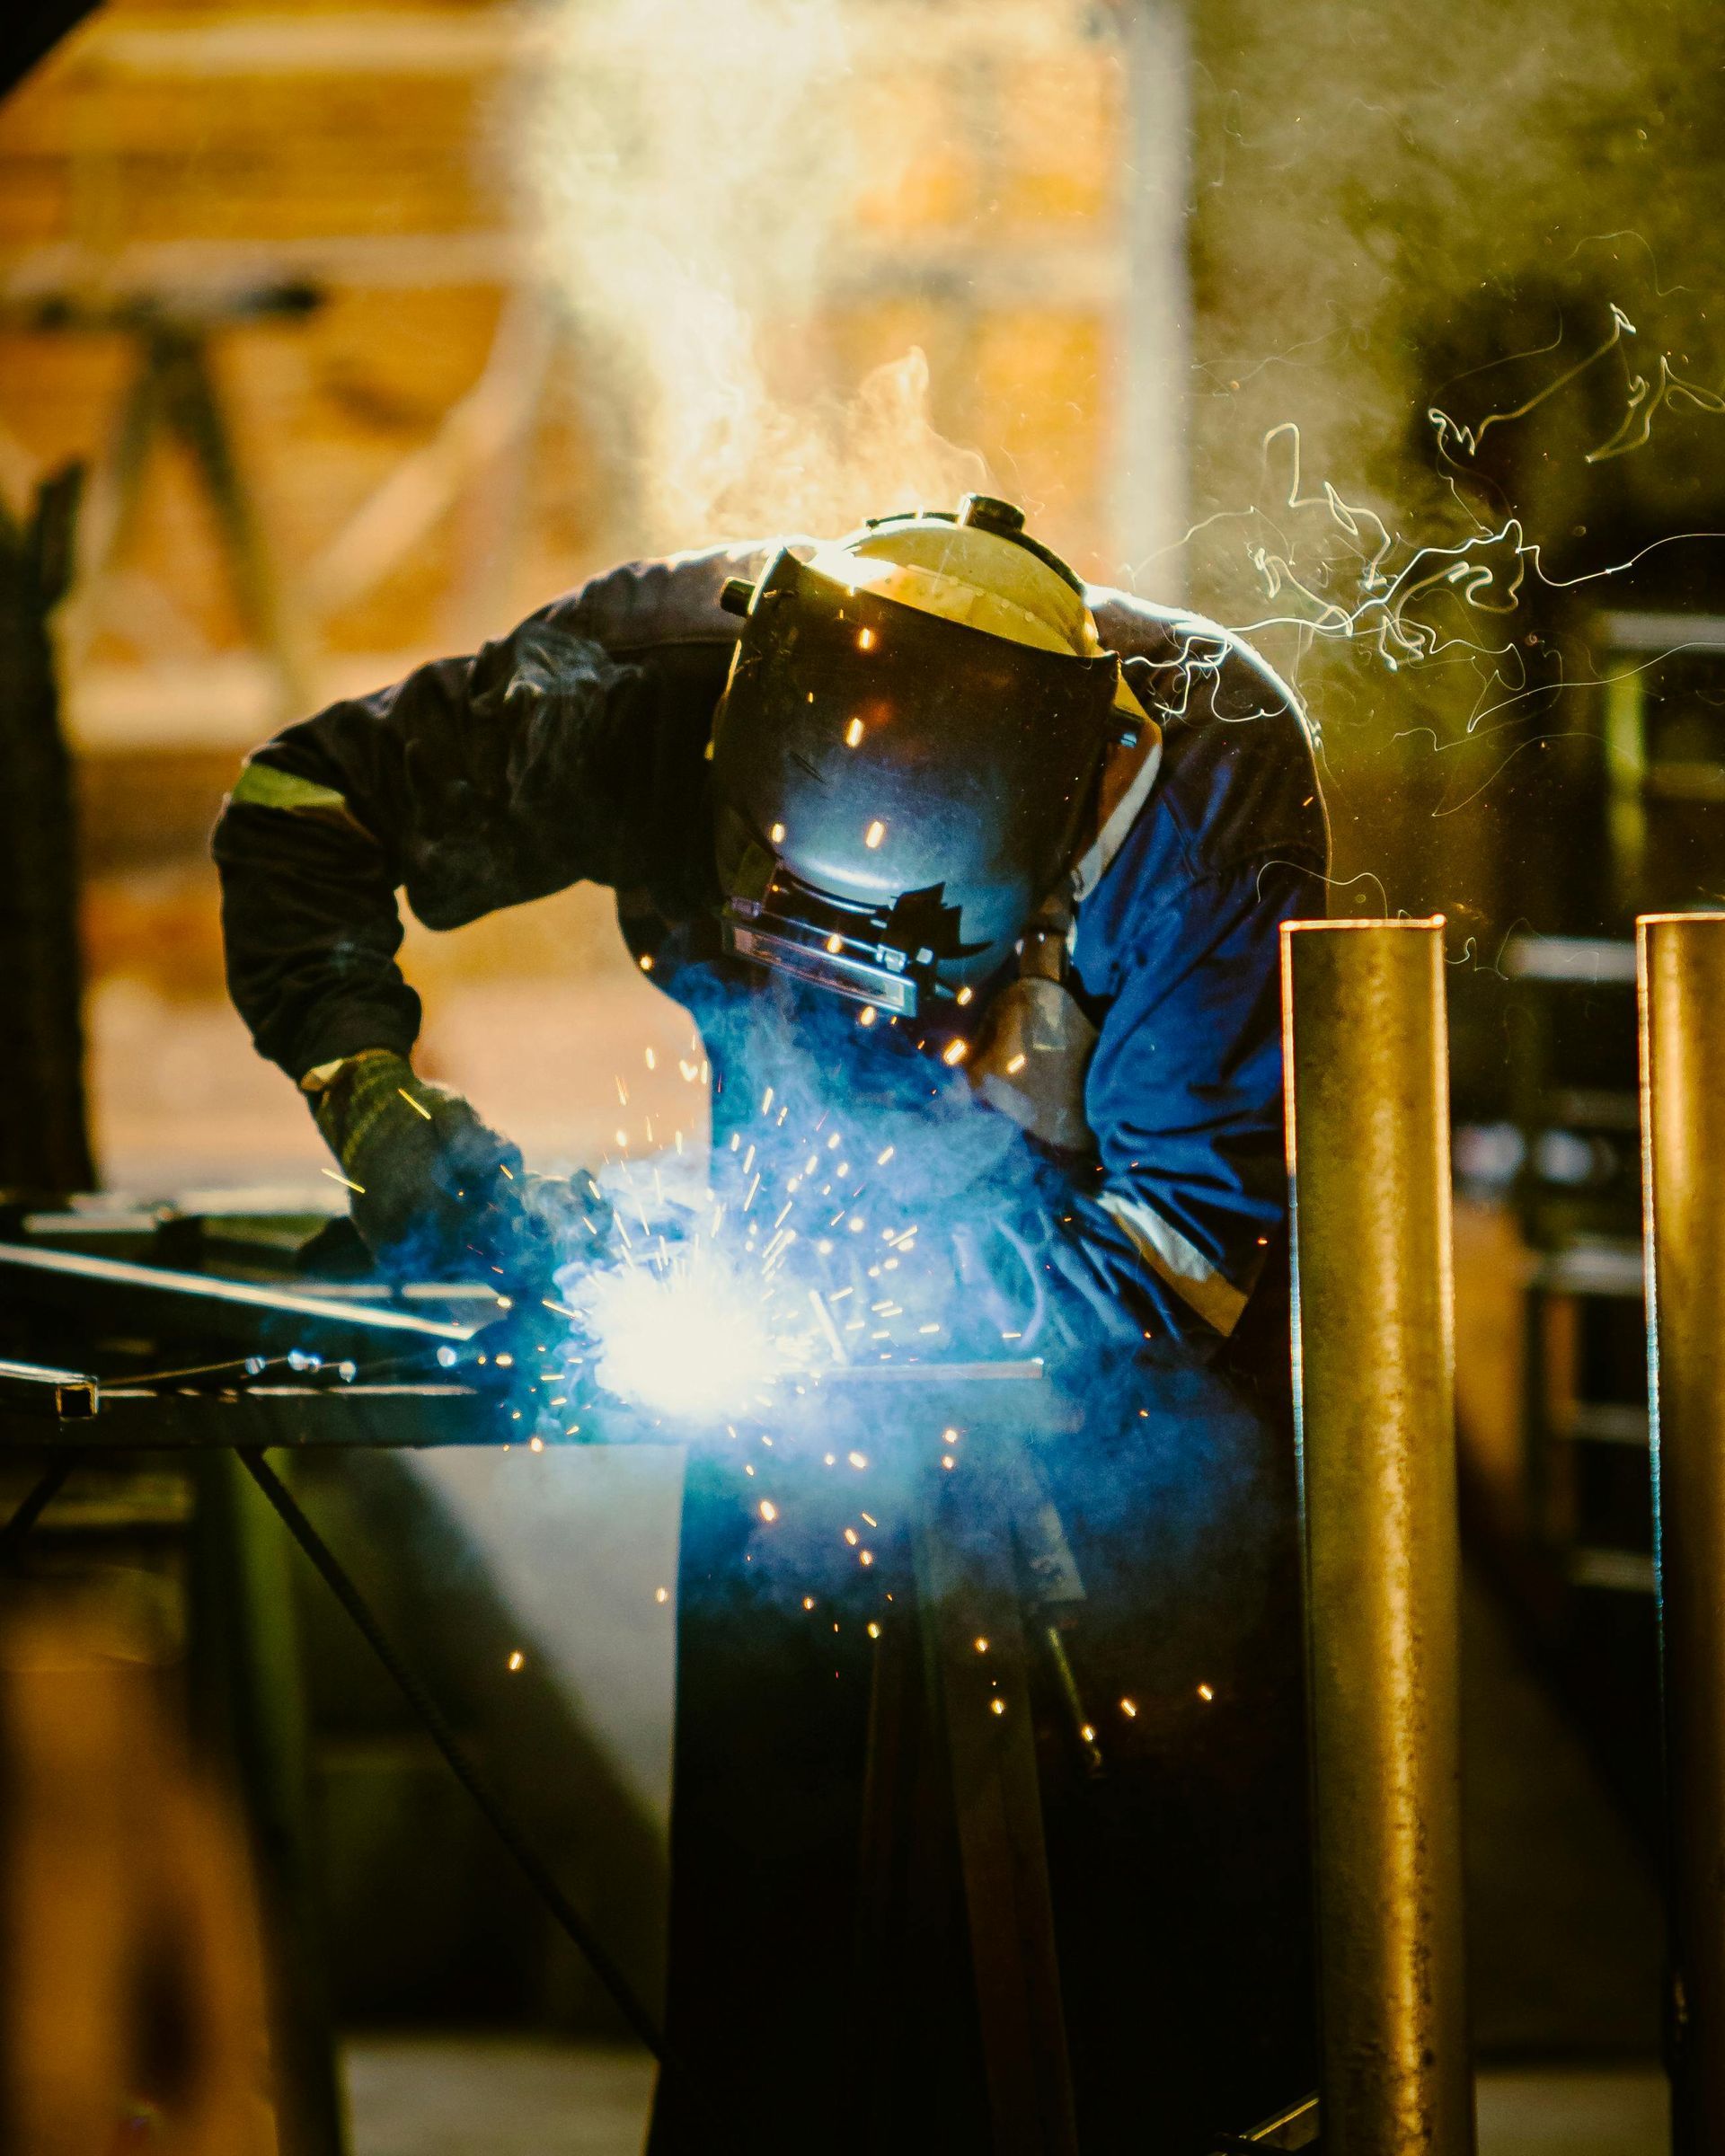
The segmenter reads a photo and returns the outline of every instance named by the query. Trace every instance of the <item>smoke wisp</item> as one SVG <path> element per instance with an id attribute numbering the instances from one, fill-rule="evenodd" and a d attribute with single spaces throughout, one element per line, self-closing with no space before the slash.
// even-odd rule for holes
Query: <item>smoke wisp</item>
<path id="1" fill-rule="evenodd" d="M 855 12 L 830 0 L 569 0 L 558 10 L 528 93 L 516 155 L 539 237 L 542 270 L 581 331 L 606 382 L 607 420 L 622 430 L 643 546 L 675 549 L 750 532 L 841 530 L 886 508 L 951 499 L 987 479 L 982 458 L 943 439 L 930 421 L 928 361 L 916 346 L 840 394 L 826 384 L 814 318 L 836 257 L 846 247 L 864 164 L 851 80 L 860 63 Z M 880 146 L 873 144 L 869 166 L 878 181 Z"/>

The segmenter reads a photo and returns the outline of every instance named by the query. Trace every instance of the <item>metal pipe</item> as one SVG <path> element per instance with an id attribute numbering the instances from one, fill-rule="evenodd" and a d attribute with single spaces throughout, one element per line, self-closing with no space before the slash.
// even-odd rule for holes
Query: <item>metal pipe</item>
<path id="1" fill-rule="evenodd" d="M 1669 1984 L 1668 2038 L 1673 2092 L 1672 2147 L 1683 2156 L 1709 2156 L 1725 2147 L 1725 914 L 1645 916 L 1637 923 L 1641 1043 L 1644 1219 L 1656 1536 L 1667 1784 Z"/>
<path id="2" fill-rule="evenodd" d="M 1458 1575 L 1443 937 L 1440 921 L 1286 923 L 1282 932 L 1287 1138 L 1293 1197 L 1294 1356 L 1305 1570 L 1322 2049 L 1321 2101 L 1325 2156 L 1467 2156 L 1474 2143 L 1464 1965 L 1459 1780 Z"/>
<path id="3" fill-rule="evenodd" d="M 59 1308 L 128 1314 L 152 1330 L 184 1329 L 252 1339 L 272 1318 L 285 1321 L 307 1345 L 322 1346 L 331 1334 L 375 1346 L 382 1337 L 402 1343 L 461 1344 L 473 1339 L 476 1327 L 436 1321 L 344 1297 L 322 1295 L 124 1261 L 87 1253 L 0 1242 L 0 1279 L 9 1298 L 52 1301 Z"/>

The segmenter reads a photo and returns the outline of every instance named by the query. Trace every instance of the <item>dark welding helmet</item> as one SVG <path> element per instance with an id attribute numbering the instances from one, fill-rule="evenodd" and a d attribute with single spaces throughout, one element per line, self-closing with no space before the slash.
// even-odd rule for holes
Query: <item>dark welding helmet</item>
<path id="1" fill-rule="evenodd" d="M 1004 964 L 1034 911 L 1074 862 L 1108 743 L 1136 738 L 1145 715 L 1123 681 L 1118 655 L 1101 649 L 1078 577 L 1025 533 L 1020 510 L 975 494 L 954 515 L 925 512 L 885 518 L 803 557 L 782 548 L 758 582 L 727 585 L 723 603 L 746 619 L 713 731 L 712 777 L 724 945 L 730 953 L 898 1015 L 914 1016 L 986 979 Z"/>

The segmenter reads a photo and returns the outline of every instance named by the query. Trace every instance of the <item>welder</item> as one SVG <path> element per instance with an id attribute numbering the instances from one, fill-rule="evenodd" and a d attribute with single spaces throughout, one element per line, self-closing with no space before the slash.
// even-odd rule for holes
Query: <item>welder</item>
<path id="1" fill-rule="evenodd" d="M 1242 640 L 1203 618 L 1083 583 L 1004 501 L 970 495 L 956 512 L 890 515 L 841 540 L 716 549 L 615 569 L 553 602 L 502 639 L 287 729 L 247 761 L 217 830 L 230 988 L 260 1049 L 300 1085 L 351 1184 L 353 1222 L 384 1266 L 464 1271 L 516 1262 L 529 1234 L 521 1157 L 462 1100 L 412 1073 L 420 1005 L 397 968 L 398 894 L 435 930 L 588 879 L 612 887 L 626 944 L 654 981 L 693 1012 L 712 1055 L 714 1156 L 759 1094 L 751 1058 L 767 1036 L 797 1038 L 861 1095 L 981 1113 L 1002 1139 L 988 1181 L 923 1233 L 954 1283 L 953 1338 L 1042 1356 L 1074 1411 L 1044 1466 L 1086 1588 L 1069 1656 L 1099 1722 L 1100 1778 L 1044 1731 L 1042 1792 L 1082 2147 L 1191 2154 L 1304 2091 L 1315 2077 L 1307 1931 L 1294 1467 L 1288 1391 L 1278 926 L 1323 911 L 1329 840 L 1307 727 L 1292 693 Z M 854 2056 L 854 1940 L 871 1647 L 862 1625 L 826 1629 L 746 1575 L 750 1512 L 696 1446 L 690 1457 L 680 1570 L 668 2035 L 687 2074 L 662 2081 L 651 2151 L 845 2147 L 864 2080 L 892 2066 Z M 960 1984 L 940 1975 L 921 2051 L 963 2059 L 972 2044 Z M 941 2131 L 898 2110 L 898 2146 L 986 2147 L 962 2096 L 940 2101 Z"/>

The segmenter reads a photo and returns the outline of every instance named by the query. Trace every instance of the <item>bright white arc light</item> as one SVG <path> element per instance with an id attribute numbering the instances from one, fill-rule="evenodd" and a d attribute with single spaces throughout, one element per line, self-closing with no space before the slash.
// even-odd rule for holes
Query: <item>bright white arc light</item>
<path id="1" fill-rule="evenodd" d="M 783 1359 L 765 1325 L 758 1283 L 752 1289 L 711 1256 L 700 1255 L 666 1277 L 639 1268 L 595 1275 L 579 1284 L 579 1305 L 595 1336 L 597 1381 L 605 1391 L 654 1415 L 687 1419 L 709 1419 L 738 1409 L 779 1374 Z"/>

